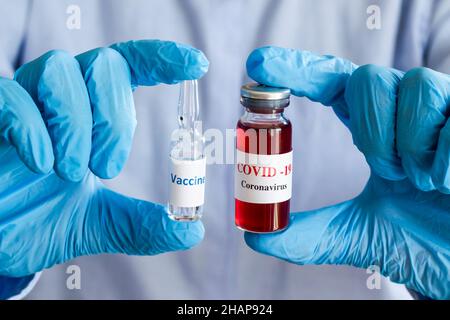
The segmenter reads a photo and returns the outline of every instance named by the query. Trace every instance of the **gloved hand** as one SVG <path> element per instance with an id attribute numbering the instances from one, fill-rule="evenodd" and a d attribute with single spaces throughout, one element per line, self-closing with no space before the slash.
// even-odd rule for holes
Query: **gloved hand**
<path id="1" fill-rule="evenodd" d="M 271 47 L 256 49 L 248 58 L 247 71 L 251 78 L 263 84 L 290 88 L 294 95 L 305 97 L 331 107 L 351 132 L 354 143 L 365 156 L 371 169 L 371 176 L 363 192 L 355 199 L 326 208 L 293 214 L 289 228 L 280 234 L 262 235 L 246 233 L 245 238 L 250 247 L 260 252 L 298 264 L 343 264 L 364 268 L 374 265 L 380 267 L 381 273 L 397 283 L 402 283 L 428 297 L 441 299 L 450 298 L 450 120 L 450 76 L 424 68 L 413 69 L 405 74 L 397 70 L 370 65 L 358 67 L 348 61 L 330 56 L 317 56 L 308 52 Z"/>
<path id="2" fill-rule="evenodd" d="M 21 67 L 15 74 L 15 80 L 0 78 L 0 275 L 16 277 L 28 275 L 79 256 L 103 253 L 123 253 L 135 255 L 153 255 L 169 251 L 188 249 L 201 241 L 205 232 L 201 222 L 179 223 L 168 219 L 164 206 L 127 197 L 107 189 L 97 178 L 113 178 L 121 171 L 128 157 L 136 124 L 132 88 L 141 85 L 149 86 L 161 83 L 172 84 L 183 80 L 200 78 L 208 69 L 208 61 L 201 51 L 184 45 L 161 41 L 131 41 L 89 51 L 74 58 L 62 51 L 52 51 Z"/>

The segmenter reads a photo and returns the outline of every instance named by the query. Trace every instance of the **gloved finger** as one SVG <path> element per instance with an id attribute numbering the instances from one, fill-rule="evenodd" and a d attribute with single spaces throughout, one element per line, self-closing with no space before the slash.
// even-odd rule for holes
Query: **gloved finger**
<path id="1" fill-rule="evenodd" d="M 201 221 L 191 222 L 177 222 L 170 219 L 164 206 L 124 196 L 102 187 L 98 192 L 96 198 L 96 206 L 93 206 L 90 215 L 92 221 L 88 223 L 90 239 L 85 239 L 84 243 L 89 243 L 83 254 L 102 253 L 122 253 L 136 255 L 154 255 L 170 251 L 185 250 L 197 245 L 204 238 L 204 228 Z"/>
<path id="2" fill-rule="evenodd" d="M 133 86 L 151 86 L 159 83 L 174 84 L 184 80 L 192 80 L 201 78 L 207 71 L 209 66 L 209 62 L 203 53 L 199 50 L 189 46 L 169 41 L 153 40 L 142 40 L 138 41 L 132 41 L 114 44 L 110 47 L 118 51 L 125 59 L 128 63 L 131 73 L 131 82 Z"/>
<path id="3" fill-rule="evenodd" d="M 264 47 L 254 50 L 249 56 L 246 65 L 248 75 L 254 80 L 262 84 L 278 87 L 285 87 L 291 89 L 292 93 L 297 96 L 306 97 L 313 101 L 322 103 L 323 105 L 332 106 L 339 118 L 345 123 L 348 121 L 348 112 L 344 97 L 345 88 L 348 79 L 357 66 L 347 60 L 331 56 L 319 56 L 310 52 L 269 46 L 271 47 Z"/>
<path id="4" fill-rule="evenodd" d="M 33 274 L 22 277 L 14 277 L 0 276 L 0 284 L 1 282 L 0 291 L 0 300 L 18 300 L 24 295 L 20 293 L 24 292 L 29 287 L 33 286 L 32 282 L 36 283 L 39 277 L 38 275 Z"/>
<path id="5" fill-rule="evenodd" d="M 42 56 L 20 67 L 15 74 L 15 79 L 27 90 L 42 113 L 52 143 L 55 160 L 54 170 L 63 179 L 71 181 L 80 181 L 87 171 L 91 146 L 92 115 L 90 108 L 88 93 L 77 61 L 64 51 L 50 51 Z"/>
<path id="6" fill-rule="evenodd" d="M 285 260 L 289 262 L 301 265 L 310 264 L 358 264 L 350 253 L 354 253 L 358 249 L 349 250 L 350 244 L 358 238 L 357 230 L 353 230 L 353 233 L 347 232 L 350 227 L 347 221 L 352 220 L 352 202 L 348 201 L 334 206 L 306 212 L 292 214 L 289 227 L 284 231 L 280 233 L 268 234 L 245 233 L 245 240 L 249 247 L 258 252 Z M 354 225 L 358 226 L 358 221 L 354 221 Z M 355 215 L 355 219 L 359 218 Z"/>
<path id="7" fill-rule="evenodd" d="M 354 143 L 365 156 L 368 163 L 374 172 L 378 175 L 389 180 L 400 180 L 406 177 L 402 167 L 400 159 L 397 154 L 395 139 L 396 133 L 397 95 L 399 84 L 404 73 L 393 69 L 386 68 L 373 65 L 367 65 L 358 68 L 349 78 L 345 92 L 345 98 L 348 105 L 349 115 L 349 129 L 351 130 Z"/>
<path id="8" fill-rule="evenodd" d="M 417 68 L 406 73 L 400 84 L 399 89 L 397 124 L 397 147 L 402 163 L 404 169 L 407 175 L 417 188 L 424 191 L 434 190 L 435 188 L 431 174 L 436 149 L 438 145 L 439 135 L 446 122 L 449 111 L 450 97 L 450 81 L 448 76 L 426 68 Z"/>
<path id="9" fill-rule="evenodd" d="M 448 118 L 445 125 L 440 131 L 438 144 L 432 166 L 431 175 L 434 186 L 441 192 L 446 194 L 450 194 L 450 121 Z"/>
<path id="10" fill-rule="evenodd" d="M 7 142 L 14 146 L 19 156 L 26 166 L 32 171 L 36 173 L 47 173 L 53 168 L 54 159 L 51 141 L 40 113 L 37 107 L 29 95 L 16 81 L 0 77 L 0 137 L 4 138 Z"/>
<path id="11" fill-rule="evenodd" d="M 77 56 L 89 94 L 91 103 L 93 119 L 92 138 L 92 147 L 89 165 L 92 172 L 100 178 L 113 178 L 119 174 L 128 158 L 136 125 L 136 117 L 131 86 L 130 71 L 126 60 L 116 51 L 110 48 L 98 48 Z"/>

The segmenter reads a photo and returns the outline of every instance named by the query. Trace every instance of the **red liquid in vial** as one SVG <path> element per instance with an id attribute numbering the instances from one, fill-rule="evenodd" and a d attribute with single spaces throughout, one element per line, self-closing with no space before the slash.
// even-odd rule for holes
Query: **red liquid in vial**
<path id="1" fill-rule="evenodd" d="M 249 135 L 244 134 L 247 130 L 252 129 L 256 131 L 257 142 L 256 146 L 257 150 L 256 154 L 269 154 L 267 155 L 289 153 L 292 149 L 292 129 L 290 121 L 286 119 L 282 123 L 278 120 L 272 123 L 267 121 L 263 123 L 244 123 L 240 120 L 237 125 L 237 149 L 243 152 L 252 153 L 249 147 L 256 145 L 250 143 Z M 263 204 L 249 203 L 235 199 L 235 220 L 236 226 L 247 231 L 262 233 L 273 232 L 281 230 L 287 227 L 289 222 L 290 208 L 290 200 L 278 203 Z M 260 130 L 266 130 L 267 134 L 259 134 Z M 267 141 L 260 141 L 261 138 Z"/>

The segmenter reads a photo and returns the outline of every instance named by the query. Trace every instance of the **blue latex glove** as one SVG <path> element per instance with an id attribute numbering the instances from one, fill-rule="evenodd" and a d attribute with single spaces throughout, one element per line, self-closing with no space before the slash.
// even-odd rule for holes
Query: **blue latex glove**
<path id="1" fill-rule="evenodd" d="M 172 84 L 183 80 L 200 78 L 208 70 L 208 61 L 201 51 L 180 44 L 160 41 L 132 41 L 90 51 L 75 57 L 61 51 L 52 51 L 21 67 L 15 74 L 15 80 L 0 78 L 0 275 L 18 277 L 28 275 L 79 256 L 103 253 L 123 253 L 137 255 L 152 255 L 170 251 L 187 249 L 202 241 L 204 228 L 201 222 L 179 223 L 168 219 L 164 206 L 127 197 L 107 189 L 96 177 L 113 178 L 121 171 L 128 157 L 136 124 L 132 88 L 141 85 Z"/>
<path id="2" fill-rule="evenodd" d="M 308 52 L 271 47 L 256 49 L 247 60 L 247 70 L 250 77 L 263 84 L 290 88 L 292 93 L 332 107 L 337 115 L 351 131 L 355 145 L 364 154 L 371 169 L 371 176 L 363 192 L 355 199 L 329 207 L 292 215 L 290 226 L 284 233 L 267 235 L 245 234 L 245 239 L 250 247 L 260 252 L 298 264 L 342 264 L 365 268 L 372 265 L 379 266 L 383 275 L 398 283 L 402 283 L 426 296 L 441 299 L 450 298 L 450 195 L 450 120 L 450 76 L 424 68 L 414 69 L 405 74 L 397 70 L 370 65 L 358 67 L 348 61 L 330 56 L 317 56 Z"/>

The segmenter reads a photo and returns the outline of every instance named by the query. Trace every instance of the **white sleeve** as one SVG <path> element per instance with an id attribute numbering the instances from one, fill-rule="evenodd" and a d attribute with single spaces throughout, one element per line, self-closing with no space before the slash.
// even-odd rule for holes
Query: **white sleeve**
<path id="1" fill-rule="evenodd" d="M 23 299 L 30 293 L 37 283 L 38 282 L 42 272 L 39 272 L 35 274 L 33 279 L 31 281 L 26 288 L 25 288 L 18 294 L 9 298 L 8 300 L 21 300 Z"/>
<path id="2" fill-rule="evenodd" d="M 29 15 L 31 8 L 31 4 L 30 0 L 17 0 L 13 1 L 7 0 L 0 0 L 0 76 L 11 78 L 19 61 L 23 43 L 27 31 Z"/>
<path id="3" fill-rule="evenodd" d="M 431 17 L 431 27 L 426 52 L 425 51 L 426 66 L 432 69 L 448 74 L 450 74 L 450 1 L 446 0 L 435 0 L 434 11 Z"/>

